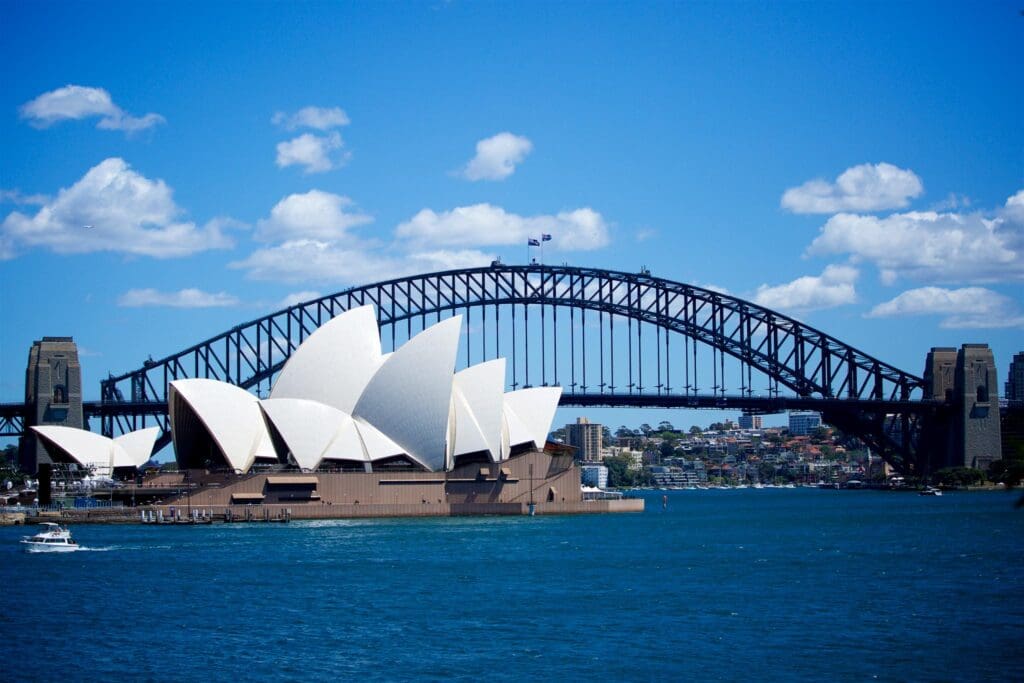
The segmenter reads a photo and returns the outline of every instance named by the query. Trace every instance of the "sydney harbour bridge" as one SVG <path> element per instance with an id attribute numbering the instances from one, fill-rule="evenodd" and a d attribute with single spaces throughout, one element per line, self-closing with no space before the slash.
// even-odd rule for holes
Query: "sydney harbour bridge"
<path id="1" fill-rule="evenodd" d="M 929 353 L 928 368 L 936 367 L 935 377 L 922 377 L 894 367 L 796 319 L 724 293 L 656 277 L 645 270 L 635 273 L 567 266 L 494 264 L 490 266 L 409 276 L 348 289 L 287 308 L 240 325 L 158 360 L 148 359 L 139 368 L 102 380 L 99 400 L 84 400 L 84 418 L 99 418 L 103 434 L 110 436 L 156 424 L 163 430 L 157 449 L 170 442 L 166 395 L 171 380 L 205 377 L 230 382 L 264 397 L 293 350 L 320 325 L 352 307 L 371 304 L 376 308 L 384 352 L 391 351 L 431 323 L 461 313 L 464 324 L 458 362 L 461 367 L 498 357 L 507 358 L 509 389 L 561 385 L 561 405 L 578 407 L 713 408 L 764 414 L 796 409 L 820 411 L 823 420 L 860 439 L 902 473 L 920 474 L 963 457 L 964 446 L 950 446 L 958 419 L 969 409 L 955 387 L 952 367 L 940 382 L 940 371 Z M 29 404 L 0 404 L 0 436 L 20 435 L 32 420 Z"/>

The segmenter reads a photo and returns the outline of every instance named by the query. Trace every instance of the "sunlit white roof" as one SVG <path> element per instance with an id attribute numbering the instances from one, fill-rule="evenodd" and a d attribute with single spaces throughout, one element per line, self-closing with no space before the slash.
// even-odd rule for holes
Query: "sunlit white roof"
<path id="1" fill-rule="evenodd" d="M 355 420 L 349 416 L 343 414 L 341 424 L 331 441 L 326 447 L 322 457 L 324 460 L 369 462 L 370 458 L 369 452 L 363 441 Z M 398 447 L 393 444 L 388 445 L 389 449 Z"/>
<path id="2" fill-rule="evenodd" d="M 358 434 L 365 449 L 366 455 L 371 461 L 375 461 L 401 455 L 405 452 L 403 448 L 379 430 L 361 418 L 355 418 L 354 423 Z"/>
<path id="3" fill-rule="evenodd" d="M 240 388 L 224 382 L 206 379 L 187 379 L 171 382 L 169 394 L 169 410 L 172 424 L 185 424 L 184 417 L 176 413 L 185 407 L 205 426 L 232 469 L 243 472 L 248 471 L 258 454 L 268 458 L 273 449 L 255 396 Z M 176 452 L 179 448 L 180 427 L 172 430 Z"/>
<path id="4" fill-rule="evenodd" d="M 52 425 L 32 426 L 32 430 L 43 440 L 48 452 L 60 459 L 69 459 L 84 467 L 88 467 L 107 472 L 112 468 L 127 467 L 139 467 L 148 461 L 159 430 L 155 427 L 129 433 L 113 439 L 82 429 Z"/>
<path id="5" fill-rule="evenodd" d="M 346 311 L 316 329 L 291 355 L 279 374 L 270 393 L 270 399 L 291 398 L 312 400 L 331 406 L 351 415 L 364 388 L 383 362 L 378 329 L 373 307 L 368 305 Z"/>
<path id="6" fill-rule="evenodd" d="M 84 467 L 108 469 L 113 466 L 114 456 L 114 449 L 112 440 L 99 434 L 76 428 L 46 425 L 30 427 L 42 440 L 48 451 L 55 460 L 62 460 L 67 457 Z"/>
<path id="7" fill-rule="evenodd" d="M 461 316 L 454 316 L 428 328 L 405 343 L 384 362 L 370 380 L 353 411 L 353 416 L 361 418 L 381 431 L 402 448 L 408 456 L 430 470 L 439 472 L 448 465 L 448 430 L 454 369 L 462 320 Z"/>
<path id="8" fill-rule="evenodd" d="M 264 414 L 285 443 L 295 463 L 302 469 L 314 469 L 319 465 L 325 451 L 334 439 L 343 423 L 351 422 L 351 418 L 332 406 L 305 399 L 265 399 L 258 403 Z"/>
<path id="9" fill-rule="evenodd" d="M 506 419 L 509 428 L 511 445 L 516 445 L 530 441 L 538 448 L 544 448 L 562 391 L 561 387 L 536 387 L 506 393 L 504 397 L 505 403 L 504 407 Z"/>
<path id="10" fill-rule="evenodd" d="M 130 466 L 138 468 L 145 464 L 151 456 L 157 438 L 160 430 L 157 426 L 131 432 L 112 439 L 114 444 L 123 451 L 123 456 L 126 460 L 123 464 L 119 464 L 117 448 L 115 448 L 115 467 Z"/>
<path id="11" fill-rule="evenodd" d="M 469 367 L 455 374 L 454 383 L 453 413 L 455 418 L 455 437 L 454 456 L 481 451 L 487 451 L 492 461 L 497 462 L 507 457 L 507 452 L 503 453 L 502 443 L 505 367 L 505 359 L 497 359 Z"/>

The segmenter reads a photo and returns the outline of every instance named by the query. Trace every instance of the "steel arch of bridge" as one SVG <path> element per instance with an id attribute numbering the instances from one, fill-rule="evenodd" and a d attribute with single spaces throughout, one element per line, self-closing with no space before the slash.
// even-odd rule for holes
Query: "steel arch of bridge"
<path id="1" fill-rule="evenodd" d="M 482 324 L 487 328 L 487 309 L 493 309 L 494 356 L 501 355 L 500 314 L 511 306 L 512 345 L 512 388 L 520 387 L 516 343 L 517 306 L 521 307 L 526 352 L 524 377 L 529 378 L 529 308 L 540 308 L 541 384 L 559 384 L 558 310 L 569 309 L 571 344 L 575 347 L 577 333 L 584 349 L 582 377 L 578 374 L 576 349 L 571 350 L 571 368 L 562 403 L 568 405 L 689 405 L 702 407 L 712 399 L 716 405 L 768 411 L 785 404 L 779 388 L 789 389 L 797 399 L 820 399 L 820 405 L 847 428 L 873 432 L 872 446 L 909 453 L 914 418 L 930 404 L 921 400 L 924 381 L 790 317 L 730 295 L 649 275 L 569 266 L 526 265 L 519 266 L 496 263 L 491 266 L 418 275 L 356 287 L 287 308 L 246 323 L 158 361 L 147 361 L 142 368 L 102 381 L 102 403 L 97 408 L 106 434 L 133 429 L 153 418 L 166 430 L 166 395 L 169 382 L 179 378 L 206 377 L 226 381 L 248 389 L 272 380 L 295 348 L 319 326 L 350 308 L 373 303 L 383 334 L 389 327 L 393 349 L 401 322 L 411 337 L 415 318 L 424 326 L 429 316 L 466 311 L 468 333 L 470 311 L 482 307 Z M 587 312 L 598 313 L 600 336 L 600 357 L 604 363 L 604 320 L 624 319 L 629 328 L 629 383 L 625 392 L 615 392 L 613 365 L 611 385 L 605 381 L 603 364 L 599 392 L 587 394 Z M 688 364 L 682 392 L 671 389 L 670 333 L 682 336 L 687 364 L 693 352 L 693 379 Z M 653 392 L 643 388 L 643 323 L 656 328 L 657 377 Z M 698 343 L 711 349 L 712 395 L 700 395 L 696 379 Z M 727 396 L 724 375 L 727 355 L 740 363 L 740 394 Z M 753 371 L 769 378 L 767 398 L 754 397 Z M 547 352 L 553 343 L 553 382 L 547 382 Z M 893 414 L 901 415 L 902 424 L 883 420 Z M 582 319 L 579 333 L 575 331 L 577 312 Z M 481 355 L 487 357 L 485 330 Z"/>

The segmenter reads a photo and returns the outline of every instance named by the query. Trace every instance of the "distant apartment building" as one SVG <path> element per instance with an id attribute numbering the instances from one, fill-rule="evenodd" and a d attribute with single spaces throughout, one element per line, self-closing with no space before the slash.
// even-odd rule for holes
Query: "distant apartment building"
<path id="1" fill-rule="evenodd" d="M 624 449 L 619 449 L 616 455 L 625 456 L 628 460 L 628 469 L 632 471 L 640 471 L 643 467 L 643 451 Z"/>
<path id="2" fill-rule="evenodd" d="M 585 417 L 579 417 L 574 424 L 566 424 L 565 431 L 567 444 L 577 449 L 576 460 L 586 462 L 599 462 L 602 458 L 602 450 L 603 444 L 601 424 L 592 423 Z"/>
<path id="3" fill-rule="evenodd" d="M 815 412 L 811 412 L 793 412 L 789 413 L 789 431 L 791 436 L 807 436 L 822 425 L 820 413 Z"/>
<path id="4" fill-rule="evenodd" d="M 758 415 L 741 414 L 738 421 L 740 429 L 749 430 L 762 428 L 762 416 Z"/>
<path id="5" fill-rule="evenodd" d="M 1024 352 L 1014 354 L 1013 359 L 1010 365 L 1005 388 L 1004 397 L 1009 401 L 1020 402 L 1024 402 Z"/>
<path id="6" fill-rule="evenodd" d="M 607 488 L 609 472 L 607 466 L 596 463 L 586 463 L 580 466 L 581 474 L 581 482 L 583 485 L 596 487 L 602 489 Z"/>

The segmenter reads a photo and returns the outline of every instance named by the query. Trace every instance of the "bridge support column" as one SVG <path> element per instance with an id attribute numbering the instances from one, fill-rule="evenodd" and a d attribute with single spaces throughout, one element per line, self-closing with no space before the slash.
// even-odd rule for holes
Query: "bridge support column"
<path id="1" fill-rule="evenodd" d="M 22 470 L 35 475 L 40 463 L 51 464 L 51 460 L 42 445 L 29 428 L 34 425 L 57 425 L 79 428 L 84 426 L 81 378 L 81 372 L 76 345 L 71 337 L 44 337 L 40 341 L 35 341 L 30 349 L 26 377 L 26 404 L 30 407 L 25 420 L 25 431 L 21 439 L 19 450 L 19 464 Z"/>
<path id="2" fill-rule="evenodd" d="M 931 471 L 945 467 L 972 467 L 986 471 L 990 464 L 1001 457 L 1001 439 L 997 376 L 993 353 L 987 344 L 965 344 L 958 350 L 951 348 L 933 348 L 927 356 L 925 372 L 925 397 L 946 401 L 946 406 L 926 423 L 921 446 Z"/>

